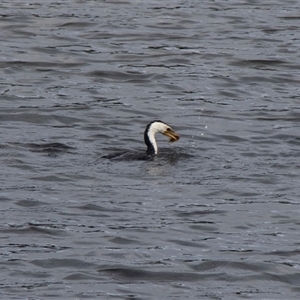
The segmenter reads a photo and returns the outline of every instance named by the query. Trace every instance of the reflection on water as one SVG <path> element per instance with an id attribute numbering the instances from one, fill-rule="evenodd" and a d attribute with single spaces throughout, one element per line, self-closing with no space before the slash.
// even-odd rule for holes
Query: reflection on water
<path id="1" fill-rule="evenodd" d="M 0 76 L 1 120 L 0 147 L 1 171 L 0 179 L 1 225 L 0 229 L 2 277 L 0 299 L 38 298 L 79 299 L 187 299 L 299 299 L 298 217 L 299 193 L 299 76 L 297 35 L 299 30 L 296 2 L 255 3 L 227 1 L 222 3 L 193 1 L 126 1 L 28 2 L 2 1 L 0 18 L 1 38 Z M 159 156 L 149 161 L 114 161 L 104 158 L 112 148 L 144 152 L 143 132 L 146 124 L 155 119 L 162 119 L 176 128 L 182 137 L 172 146 L 159 139 Z"/>

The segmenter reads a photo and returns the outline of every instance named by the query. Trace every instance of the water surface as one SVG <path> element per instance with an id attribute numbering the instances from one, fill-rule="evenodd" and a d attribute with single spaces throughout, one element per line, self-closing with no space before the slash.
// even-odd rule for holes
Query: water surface
<path id="1" fill-rule="evenodd" d="M 299 17 L 297 1 L 275 1 L 264 3 L 253 1 L 234 1 L 218 2 L 192 1 L 2 1 L 0 19 L 1 38 L 0 55 L 0 134 L 1 270 L 0 299 L 283 299 L 298 299 L 300 295 L 299 246 L 299 146 L 300 96 Z M 169 144 L 164 136 L 157 136 L 158 143 L 170 156 L 159 155 L 154 161 L 111 161 L 101 157 L 114 149 L 144 149 L 143 132 L 146 125 L 154 119 L 160 119 L 170 124 L 182 137 L 177 143 Z"/>

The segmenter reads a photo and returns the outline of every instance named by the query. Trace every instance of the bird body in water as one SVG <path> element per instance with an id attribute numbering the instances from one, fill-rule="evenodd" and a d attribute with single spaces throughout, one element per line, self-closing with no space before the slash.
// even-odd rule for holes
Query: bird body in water
<path id="1" fill-rule="evenodd" d="M 114 153 L 104 156 L 104 158 L 114 159 L 121 160 L 148 160 L 155 157 L 158 153 L 158 148 L 155 136 L 156 133 L 161 133 L 169 138 L 169 142 L 173 142 L 178 141 L 180 137 L 178 133 L 177 133 L 167 124 L 159 120 L 154 120 L 146 126 L 144 133 L 144 141 L 147 147 L 146 153 L 133 153 L 125 152 Z"/>

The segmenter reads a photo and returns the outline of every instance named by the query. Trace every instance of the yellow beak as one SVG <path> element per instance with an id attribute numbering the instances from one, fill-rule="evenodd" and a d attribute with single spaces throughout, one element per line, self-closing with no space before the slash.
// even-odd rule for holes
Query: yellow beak
<path id="1" fill-rule="evenodd" d="M 172 130 L 166 130 L 167 131 L 163 132 L 163 135 L 168 136 L 170 138 L 169 141 L 170 142 L 174 142 L 179 140 L 180 136 L 179 134 L 178 134 Z"/>

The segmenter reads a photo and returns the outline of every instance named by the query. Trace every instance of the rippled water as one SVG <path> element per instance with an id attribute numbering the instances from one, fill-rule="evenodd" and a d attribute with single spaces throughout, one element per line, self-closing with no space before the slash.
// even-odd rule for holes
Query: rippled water
<path id="1" fill-rule="evenodd" d="M 0 148 L 1 256 L 0 299 L 281 299 L 300 299 L 299 193 L 300 170 L 299 166 L 300 34 L 298 1 L 130 1 L 6 1 L 1 2 L 0 24 L 1 32 L 0 61 L 1 136 Z M 158 136 L 159 148 L 166 148 L 170 155 L 158 156 L 154 161 L 111 161 L 101 157 L 114 149 L 144 149 L 143 130 L 152 119 L 161 119 L 171 125 L 182 137 L 177 143 L 168 144 L 165 137 Z"/>

